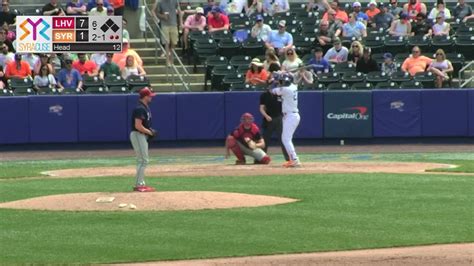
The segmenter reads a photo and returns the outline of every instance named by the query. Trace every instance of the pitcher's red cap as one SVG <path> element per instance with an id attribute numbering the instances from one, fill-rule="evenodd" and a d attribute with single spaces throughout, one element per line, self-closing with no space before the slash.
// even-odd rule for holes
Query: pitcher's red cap
<path id="1" fill-rule="evenodd" d="M 142 88 L 139 92 L 140 98 L 147 97 L 145 96 L 150 96 L 152 97 L 156 95 L 157 94 L 151 91 L 153 90 L 149 89 L 151 88 L 146 87 Z"/>

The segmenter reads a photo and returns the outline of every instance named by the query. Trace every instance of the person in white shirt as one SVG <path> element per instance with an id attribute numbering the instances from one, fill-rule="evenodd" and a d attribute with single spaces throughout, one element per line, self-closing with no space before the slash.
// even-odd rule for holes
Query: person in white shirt
<path id="1" fill-rule="evenodd" d="M 298 56 L 294 48 L 291 48 L 287 50 L 285 55 L 286 57 L 282 64 L 282 68 L 281 66 L 282 71 L 290 72 L 293 74 L 298 71 L 298 66 L 303 62 Z"/>
<path id="2" fill-rule="evenodd" d="M 269 25 L 264 23 L 263 18 L 263 16 L 259 14 L 259 15 L 256 16 L 256 22 L 251 31 L 251 36 L 254 38 L 260 39 L 265 42 L 268 40 L 268 37 L 272 30 L 270 26 Z"/>
<path id="3" fill-rule="evenodd" d="M 449 9 L 445 8 L 444 1 L 443 3 L 442 1 L 437 3 L 437 6 L 432 9 L 428 16 L 428 19 L 434 20 L 438 15 L 439 14 L 444 14 L 444 16 L 446 19 L 450 19 L 451 17 L 451 13 Z"/>
<path id="4" fill-rule="evenodd" d="M 89 16 L 107 16 L 107 10 L 104 6 L 103 0 L 96 0 L 96 7 L 92 8 L 89 12 Z"/>
<path id="5" fill-rule="evenodd" d="M 231 2 L 227 4 L 227 10 L 226 8 L 227 14 L 241 14 L 244 9 L 246 13 L 248 8 L 247 4 L 247 0 L 232 0 Z"/>
<path id="6" fill-rule="evenodd" d="M 95 53 L 91 55 L 90 60 L 94 62 L 97 66 L 101 66 L 102 64 L 106 62 L 107 58 L 105 53 Z"/>
<path id="7" fill-rule="evenodd" d="M 278 74 L 278 87 L 272 89 L 272 93 L 281 96 L 282 102 L 283 124 L 282 141 L 289 156 L 290 160 L 283 164 L 283 167 L 287 168 L 300 167 L 301 165 L 294 146 L 292 139 L 293 139 L 293 135 L 299 124 L 301 119 L 299 114 L 298 105 L 298 89 L 297 85 L 293 84 L 293 76 L 288 73 L 282 72 Z"/>
<path id="8" fill-rule="evenodd" d="M 326 53 L 324 57 L 324 59 L 331 63 L 336 63 L 346 62 L 348 57 L 349 52 L 347 48 L 343 46 L 342 45 L 341 41 L 339 38 L 335 38 L 333 42 L 334 46 L 333 48 L 329 49 Z"/>
<path id="9" fill-rule="evenodd" d="M 263 5 L 263 11 L 268 14 L 273 15 L 277 13 L 284 13 L 289 11 L 290 10 L 290 6 L 288 0 L 264 0 Z"/>
<path id="10" fill-rule="evenodd" d="M 444 17 L 441 13 L 439 14 L 438 14 L 436 18 L 436 22 L 432 27 L 432 34 L 435 36 L 449 36 L 450 28 L 450 24 L 446 22 Z"/>

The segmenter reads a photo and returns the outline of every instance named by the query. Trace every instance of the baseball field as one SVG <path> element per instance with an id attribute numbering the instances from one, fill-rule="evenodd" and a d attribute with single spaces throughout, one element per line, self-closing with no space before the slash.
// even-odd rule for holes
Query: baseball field
<path id="1" fill-rule="evenodd" d="M 354 263 L 373 265 L 472 265 L 474 254 L 474 145 L 414 146 L 393 145 L 389 147 L 360 146 L 328 147 L 298 147 L 303 167 L 292 169 L 280 168 L 283 159 L 276 148 L 272 149 L 273 159 L 271 165 L 233 165 L 234 159 L 223 159 L 223 148 L 151 149 L 151 162 L 147 172 L 147 184 L 156 188 L 158 192 L 148 193 L 130 192 L 134 182 L 134 155 L 132 149 L 114 150 L 4 152 L 0 153 L 0 264 L 18 264 L 29 263 L 94 264 L 156 262 L 181 265 L 220 265 L 225 264 L 256 265 L 301 264 L 346 265 Z"/>

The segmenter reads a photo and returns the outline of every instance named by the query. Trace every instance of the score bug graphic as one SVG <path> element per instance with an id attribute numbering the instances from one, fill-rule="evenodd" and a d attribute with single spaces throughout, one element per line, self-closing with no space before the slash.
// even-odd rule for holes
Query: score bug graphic
<path id="1" fill-rule="evenodd" d="M 97 52 L 122 52 L 122 16 L 91 16 L 87 17 L 79 16 L 75 17 L 53 16 L 31 16 L 33 17 L 17 16 L 17 32 L 20 36 L 17 42 L 17 52 L 40 53 L 47 53 L 82 52 L 86 53 Z"/>

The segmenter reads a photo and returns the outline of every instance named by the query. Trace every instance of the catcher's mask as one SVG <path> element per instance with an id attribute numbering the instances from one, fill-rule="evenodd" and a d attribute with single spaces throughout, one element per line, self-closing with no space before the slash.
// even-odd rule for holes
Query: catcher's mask
<path id="1" fill-rule="evenodd" d="M 248 127 L 249 126 L 254 122 L 254 118 L 252 114 L 248 113 L 244 113 L 241 117 L 241 119 L 240 120 L 243 125 Z"/>

